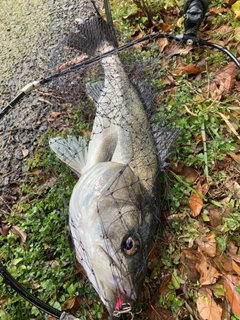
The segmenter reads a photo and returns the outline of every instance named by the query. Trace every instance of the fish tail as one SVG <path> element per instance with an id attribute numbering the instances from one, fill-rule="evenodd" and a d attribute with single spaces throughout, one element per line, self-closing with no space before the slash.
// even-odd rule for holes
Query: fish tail
<path id="1" fill-rule="evenodd" d="M 84 167 L 85 167 L 87 159 L 87 145 L 85 139 L 80 136 L 77 141 L 76 137 L 70 136 L 69 135 L 67 140 L 61 137 L 51 138 L 49 142 L 50 147 L 56 154 L 58 158 L 69 166 L 73 171 L 77 173 L 78 176 L 80 176 Z"/>
<path id="2" fill-rule="evenodd" d="M 93 56 L 104 41 L 116 46 L 116 40 L 114 30 L 106 21 L 101 18 L 103 17 L 96 16 L 98 17 L 93 17 L 83 23 L 79 24 L 77 27 L 70 35 L 67 42 L 68 46 L 78 50 L 91 56 Z"/>

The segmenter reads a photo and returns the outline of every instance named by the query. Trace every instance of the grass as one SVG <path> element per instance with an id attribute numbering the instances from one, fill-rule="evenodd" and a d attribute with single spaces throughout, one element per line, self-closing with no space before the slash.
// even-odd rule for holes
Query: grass
<path id="1" fill-rule="evenodd" d="M 231 273 L 237 278 L 234 289 L 238 294 L 240 284 L 238 270 L 240 262 L 232 259 L 230 273 L 226 269 L 227 261 L 233 254 L 240 255 L 239 190 L 230 186 L 239 183 L 239 163 L 232 158 L 232 154 L 237 155 L 239 151 L 239 141 L 230 124 L 239 132 L 239 116 L 240 108 L 237 97 L 238 93 L 230 91 L 221 99 L 210 95 L 203 97 L 203 89 L 206 82 L 211 82 L 217 70 L 222 69 L 228 62 L 223 54 L 212 50 L 198 48 L 189 52 L 180 59 L 178 55 L 165 61 L 163 67 L 170 76 L 181 65 L 195 64 L 200 60 L 208 64 L 200 76 L 183 74 L 174 77 L 175 82 L 162 79 L 162 74 L 155 73 L 155 86 L 160 88 L 158 116 L 180 131 L 169 160 L 171 164 L 169 169 L 167 181 L 170 191 L 166 193 L 166 202 L 170 205 L 166 217 L 167 222 L 156 239 L 156 245 L 145 282 L 145 286 L 152 294 L 151 299 L 142 304 L 143 311 L 141 318 L 156 319 L 159 314 L 176 319 L 202 319 L 202 309 L 198 306 L 201 300 L 216 303 L 224 309 L 224 302 L 228 303 L 227 286 L 225 280 Z M 59 310 L 63 307 L 74 312 L 82 319 L 96 318 L 101 319 L 107 318 L 99 299 L 86 279 L 80 275 L 79 267 L 74 270 L 74 252 L 69 248 L 67 219 L 69 199 L 77 177 L 50 152 L 48 145 L 48 138 L 57 133 L 49 131 L 40 140 L 34 158 L 30 159 L 26 168 L 26 177 L 21 186 L 21 199 L 4 221 L 6 225 L 18 226 L 22 233 L 10 231 L 5 235 L 0 235 L 0 257 L 12 275 L 28 290 Z M 2 320 L 17 319 L 51 319 L 17 295 L 0 277 L 0 314 Z M 140 26 L 141 32 L 147 32 L 145 15 L 137 15 L 137 1 L 125 2 L 121 1 L 113 13 L 114 21 L 121 34 L 128 39 L 133 33 L 135 28 Z M 81 112 L 74 110 L 70 120 L 65 120 L 70 129 L 64 134 L 80 134 L 91 129 L 91 125 L 85 121 Z M 156 2 L 149 1 L 148 6 L 158 22 L 167 17 L 166 8 L 171 12 L 175 6 L 170 1 L 158 7 Z M 201 260 L 206 260 L 208 267 L 214 268 L 220 273 L 215 282 L 210 280 L 208 275 L 204 275 L 209 283 L 203 285 Z M 230 16 L 235 27 L 240 27 L 240 23 L 235 18 L 229 9 L 226 14 L 215 15 L 213 21 L 224 25 Z M 196 208 L 190 209 L 189 202 L 192 195 L 197 195 L 196 201 L 203 200 L 199 216 L 193 214 Z M 150 51 L 141 51 L 145 58 L 153 56 L 158 48 L 155 44 Z M 239 320 L 238 309 L 234 309 L 235 314 L 227 315 L 224 319 Z M 211 6 L 221 7 L 224 5 L 217 0 Z M 174 31 L 179 32 L 183 26 L 176 26 Z M 207 193 L 202 192 L 204 185 L 208 188 Z M 203 129 L 207 140 L 204 146 Z M 27 236 L 27 241 L 23 240 L 24 232 Z M 209 291 L 215 297 L 210 300 Z M 199 193 L 198 181 L 202 188 Z M 208 31 L 211 35 L 212 24 Z M 208 250 L 215 249 L 217 254 Z"/>

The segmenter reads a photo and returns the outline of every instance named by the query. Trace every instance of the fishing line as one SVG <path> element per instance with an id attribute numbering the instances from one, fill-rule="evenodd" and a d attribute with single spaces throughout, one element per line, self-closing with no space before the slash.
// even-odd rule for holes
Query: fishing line
<path id="1" fill-rule="evenodd" d="M 0 119 L 2 119 L 19 101 L 23 99 L 24 96 L 28 94 L 33 90 L 45 84 L 50 82 L 55 79 L 61 77 L 78 69 L 85 67 L 98 61 L 110 55 L 117 54 L 122 51 L 142 42 L 147 41 L 153 41 L 154 39 L 165 38 L 171 40 L 175 40 L 184 44 L 198 46 L 207 46 L 212 47 L 220 51 L 229 56 L 231 60 L 232 60 L 240 70 L 240 61 L 226 48 L 218 44 L 207 41 L 197 37 L 186 34 L 175 35 L 162 33 L 157 33 L 155 34 L 148 35 L 138 39 L 134 40 L 119 47 L 117 47 L 103 54 L 85 60 L 81 62 L 67 68 L 59 72 L 34 82 L 30 83 L 23 88 L 20 93 L 3 108 L 0 112 Z"/>

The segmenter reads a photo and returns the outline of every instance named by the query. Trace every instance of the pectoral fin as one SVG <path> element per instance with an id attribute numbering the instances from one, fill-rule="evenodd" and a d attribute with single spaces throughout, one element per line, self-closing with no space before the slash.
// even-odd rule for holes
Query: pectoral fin
<path id="1" fill-rule="evenodd" d="M 49 144 L 51 149 L 56 153 L 57 157 L 65 163 L 79 176 L 81 175 L 82 171 L 86 164 L 87 154 L 87 145 L 85 139 L 80 136 L 77 140 L 76 138 L 72 136 L 68 136 L 68 138 L 66 141 L 63 137 L 58 137 L 50 139 Z"/>

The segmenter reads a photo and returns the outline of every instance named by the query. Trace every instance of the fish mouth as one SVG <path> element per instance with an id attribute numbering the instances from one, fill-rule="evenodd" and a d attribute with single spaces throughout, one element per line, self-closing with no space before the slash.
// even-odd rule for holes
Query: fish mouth
<path id="1" fill-rule="evenodd" d="M 129 273 L 129 271 L 125 277 L 122 273 L 122 270 L 118 262 L 112 257 L 109 254 L 101 245 L 100 248 L 101 250 L 107 258 L 110 263 L 109 263 L 112 273 L 112 278 L 100 283 L 102 293 L 105 293 L 101 295 L 104 299 L 104 303 L 106 306 L 110 314 L 111 314 L 115 317 L 119 317 L 125 313 L 129 313 L 132 315 L 131 311 L 132 307 L 132 303 L 136 300 L 137 296 L 134 287 L 132 283 L 132 279 Z M 118 257 L 115 255 L 116 259 Z"/>
<path id="2" fill-rule="evenodd" d="M 115 310 L 113 312 L 113 317 L 117 317 L 118 319 L 121 315 L 126 314 L 132 315 L 131 316 L 131 320 L 134 318 L 134 314 L 130 311 L 132 311 L 132 307 L 130 303 L 123 303 L 123 301 L 122 297 L 119 296 L 116 303 Z"/>

